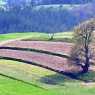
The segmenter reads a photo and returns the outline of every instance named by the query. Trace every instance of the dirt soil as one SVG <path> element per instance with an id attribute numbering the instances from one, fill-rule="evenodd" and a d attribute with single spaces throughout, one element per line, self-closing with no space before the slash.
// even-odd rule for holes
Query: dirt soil
<path id="1" fill-rule="evenodd" d="M 34 52 L 24 51 L 13 50 L 3 49 L 1 50 L 0 51 L 0 56 L 9 57 L 21 59 L 32 62 L 37 62 L 35 63 L 41 64 L 45 66 L 47 66 L 60 71 L 71 72 L 80 71 L 81 69 L 81 68 L 77 66 L 74 66 L 68 61 L 69 60 L 64 58 L 51 55 Z M 37 49 L 39 50 L 43 50 L 59 53 L 66 54 L 70 54 L 70 52 L 72 48 L 73 44 L 71 43 L 61 42 L 57 42 L 41 41 L 11 41 L 13 42 L 9 42 L 5 44 L 3 44 L 3 46 L 14 47 L 29 48 Z"/>

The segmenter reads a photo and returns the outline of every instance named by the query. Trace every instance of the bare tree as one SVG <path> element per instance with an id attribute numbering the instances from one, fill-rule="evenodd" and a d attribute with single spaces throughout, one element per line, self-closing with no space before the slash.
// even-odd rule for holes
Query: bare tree
<path id="1" fill-rule="evenodd" d="M 92 59 L 93 55 L 93 51 L 92 47 L 93 43 L 92 45 L 93 39 L 93 32 L 95 28 L 95 19 L 91 19 L 90 21 L 87 21 L 81 24 L 77 27 L 75 29 L 75 37 L 74 35 L 75 41 L 75 45 L 72 50 L 71 53 L 72 58 L 73 56 L 74 61 L 72 61 L 76 63 L 76 64 L 81 66 L 82 68 L 82 69 L 81 73 L 85 73 L 89 71 L 88 70 L 90 65 L 90 60 Z"/>

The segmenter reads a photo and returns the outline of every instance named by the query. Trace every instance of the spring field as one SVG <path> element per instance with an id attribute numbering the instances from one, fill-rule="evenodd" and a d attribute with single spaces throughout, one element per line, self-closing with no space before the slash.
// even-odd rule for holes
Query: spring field
<path id="1" fill-rule="evenodd" d="M 95 71 L 94 66 L 93 64 L 93 69 L 91 68 L 88 73 L 81 76 L 80 77 L 82 80 L 76 80 L 66 76 L 50 70 L 48 69 L 33 65 L 31 62 L 31 64 L 27 64 L 23 62 L 21 62 L 14 60 L 10 60 L 2 58 L 0 58 L 0 95 L 95 95 Z M 1 34 L 0 37 L 1 44 L 0 47 L 2 46 L 15 47 L 30 48 L 47 51 L 59 53 L 69 53 L 70 50 L 69 49 L 71 45 L 71 43 L 66 43 L 69 42 L 72 40 L 73 35 L 74 34 L 70 32 L 67 32 L 63 33 L 58 33 L 54 34 L 54 36 L 52 40 L 50 40 L 50 34 L 38 33 L 25 33 L 5 34 Z M 8 57 L 21 58 L 23 57 L 23 60 L 34 61 L 39 64 L 42 64 L 47 66 L 54 67 L 54 69 L 58 69 L 59 70 L 58 68 L 62 69 L 62 65 L 64 68 L 66 64 L 68 64 L 66 60 L 58 57 L 46 54 L 44 54 L 36 52 L 23 51 L 3 49 L 1 50 L 0 51 L 0 56 Z M 61 66 L 61 67 L 57 64 L 62 64 Z M 82 81 L 83 80 L 87 80 L 86 82 Z M 22 53 L 23 53 L 23 55 L 19 55 Z M 19 56 L 14 56 L 17 54 Z M 26 43 L 25 47 L 24 44 L 24 43 Z M 39 42 L 40 44 L 40 45 L 38 44 Z M 64 62 L 65 65 L 63 65 Z"/>

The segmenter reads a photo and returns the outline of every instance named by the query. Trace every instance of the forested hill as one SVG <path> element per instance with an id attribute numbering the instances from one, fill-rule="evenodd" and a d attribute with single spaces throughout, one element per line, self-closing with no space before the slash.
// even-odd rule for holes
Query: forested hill
<path id="1" fill-rule="evenodd" d="M 18 6 L 19 7 L 32 6 L 43 5 L 56 4 L 84 4 L 91 3 L 95 2 L 95 0 L 0 0 L 0 6 L 3 7 L 1 6 L 5 7 L 9 7 L 7 8 L 11 7 L 10 8 Z"/>
<path id="2" fill-rule="evenodd" d="M 95 4 L 89 1 L 92 1 L 90 0 L 88 1 L 90 2 L 85 2 L 89 0 L 71 0 L 72 2 L 75 1 L 85 1 L 84 3 L 80 4 L 79 3 L 73 4 L 64 4 L 62 3 L 58 4 L 58 2 L 58 1 L 62 2 L 65 1 L 69 1 L 70 0 L 35 0 L 35 2 L 37 3 L 32 3 L 32 6 L 29 2 L 32 0 L 14 0 L 10 0 L 10 3 L 7 1 L 9 4 L 13 4 L 11 1 L 12 1 L 17 2 L 15 3 L 14 4 L 16 5 L 16 3 L 21 1 L 26 1 L 26 3 L 24 2 L 23 5 L 23 6 L 19 7 L 20 6 L 14 6 L 13 8 L 13 5 L 9 7 L 6 2 L 4 3 L 1 2 L 0 17 L 0 33 L 18 32 L 50 32 L 50 33 L 54 32 L 58 32 L 71 31 L 74 27 L 75 26 L 79 24 L 79 23 L 84 21 L 93 17 L 95 17 L 95 7 L 94 9 Z M 44 3 L 48 5 L 46 5 L 42 4 L 41 6 L 40 3 L 41 3 L 47 2 L 45 1 L 50 2 L 52 1 L 52 4 Z M 33 5 L 35 4 L 39 4 L 40 5 Z M 57 3 L 57 4 L 53 4 L 56 3 Z M 33 2 L 33 0 L 31 1 Z M 19 4 L 21 3 L 17 3 Z M 27 3 L 27 7 L 26 5 Z M 94 0 L 93 1 L 94 3 Z M 25 7 L 24 5 L 25 4 Z"/>
<path id="3" fill-rule="evenodd" d="M 83 4 L 95 1 L 93 0 L 36 0 L 34 1 L 38 3 L 36 4 L 46 4 L 44 5 L 49 4 Z M 32 0 L 32 1 L 33 1 L 34 0 Z"/>

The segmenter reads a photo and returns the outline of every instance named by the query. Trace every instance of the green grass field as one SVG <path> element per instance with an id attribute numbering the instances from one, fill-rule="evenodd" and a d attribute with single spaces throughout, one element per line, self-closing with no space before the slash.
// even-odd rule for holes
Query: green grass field
<path id="1" fill-rule="evenodd" d="M 26 33 L 14 33 L 4 34 L 0 34 L 0 41 L 2 41 L 14 39 L 20 39 L 18 38 L 26 39 L 31 37 L 31 39 L 48 39 L 48 34 L 42 33 L 33 33 L 30 32 Z"/>
<path id="2" fill-rule="evenodd" d="M 29 32 L 27 33 L 14 33 L 4 34 L 0 34 L 0 41 L 4 41 L 14 39 L 19 39 L 20 38 L 26 40 L 47 40 L 45 41 L 49 40 L 52 34 L 40 33 L 36 33 L 38 32 L 34 33 Z M 62 41 L 66 40 L 65 41 L 69 39 L 71 40 L 73 36 L 73 32 L 64 32 L 60 33 L 55 33 L 53 39 L 54 40 L 64 40 Z"/>
<path id="3" fill-rule="evenodd" d="M 30 84 L 22 82 L 22 81 L 17 80 L 9 78 L 5 76 L 0 75 L 0 94 L 3 95 L 23 95 L 21 94 L 26 95 L 94 95 L 95 93 L 95 85 L 89 86 L 91 85 L 85 86 L 85 84 L 83 84 L 83 82 L 70 79 L 64 76 L 48 70 L 40 68 L 41 67 L 36 67 L 31 65 L 31 66 L 29 65 L 14 61 L 4 60 L 0 60 L 0 69 L 0 73 L 3 73 L 5 75 L 11 76 L 17 79 L 22 79 L 22 80 L 26 81 L 28 80 L 29 83 L 32 83 Z M 39 81 L 42 77 L 46 77 L 47 76 L 51 76 L 52 81 L 57 81 L 57 84 L 48 84 L 48 85 L 44 83 L 41 83 L 41 81 Z M 32 77 L 35 77 L 31 79 L 31 82 L 30 81 L 29 76 L 33 76 L 31 75 L 36 75 Z M 23 79 L 21 77 L 21 75 L 23 75 Z M 29 77 L 27 79 L 25 77 Z M 1 72 L 2 69 L 3 72 Z M 37 85 L 38 87 L 35 86 Z M 43 88 L 40 88 L 41 87 Z"/>
<path id="4" fill-rule="evenodd" d="M 7 60 L 1 60 L 0 58 L 0 95 L 95 95 L 95 83 L 92 84 L 92 82 L 90 83 L 84 83 L 83 81 L 75 80 L 74 80 L 62 75 L 49 70 L 42 68 L 30 65 L 19 62 Z M 38 33 L 15 33 L 11 34 L 4 34 L 0 35 L 0 41 L 4 41 L 9 40 L 22 38 L 23 39 L 27 39 L 42 40 L 48 40 L 50 39 L 48 34 Z M 66 33 L 58 33 L 54 34 L 54 39 L 60 40 L 65 38 L 72 39 L 73 35 L 73 33 L 68 33 L 64 32 Z M 95 72 L 90 72 L 80 77 L 87 80 L 91 80 L 95 81 Z"/>

